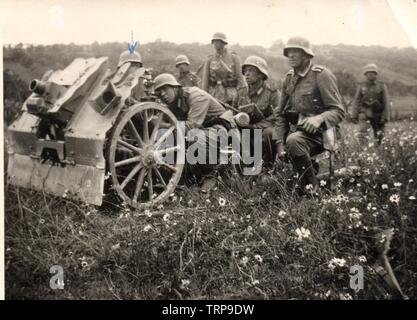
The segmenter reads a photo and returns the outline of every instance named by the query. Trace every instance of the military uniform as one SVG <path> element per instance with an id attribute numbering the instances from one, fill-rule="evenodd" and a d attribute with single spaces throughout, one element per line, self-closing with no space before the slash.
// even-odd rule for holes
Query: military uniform
<path id="1" fill-rule="evenodd" d="M 200 85 L 200 79 L 195 73 L 188 71 L 190 72 L 180 73 L 178 74 L 176 78 L 183 88 L 184 87 L 192 87 L 194 86 L 199 87 Z"/>
<path id="2" fill-rule="evenodd" d="M 352 112 L 351 117 L 355 120 L 359 120 L 360 124 L 360 136 L 361 142 L 365 142 L 365 135 L 367 134 L 368 122 L 370 122 L 375 137 L 380 144 L 383 137 L 384 126 L 387 121 L 389 121 L 390 115 L 390 107 L 388 99 L 388 94 L 386 85 L 381 81 L 366 81 L 359 84 L 352 103 Z"/>
<path id="3" fill-rule="evenodd" d="M 277 111 L 276 131 L 274 133 L 274 139 L 281 143 L 285 142 L 289 155 L 296 170 L 301 176 L 305 185 L 310 184 L 317 186 L 317 181 L 310 156 L 316 155 L 324 151 L 322 131 L 333 127 L 338 128 L 338 124 L 343 120 L 345 113 L 342 103 L 335 76 L 326 67 L 310 64 L 303 73 L 295 73 L 293 69 L 288 72 L 285 78 L 282 89 L 282 96 Z M 311 134 L 303 130 L 302 123 L 305 118 L 320 115 L 323 121 L 322 125 L 316 133 Z"/>
<path id="4" fill-rule="evenodd" d="M 257 89 L 250 86 L 247 88 L 240 88 L 237 93 L 233 102 L 233 106 L 236 108 L 243 105 L 254 103 L 260 112 L 261 113 L 255 112 L 250 114 L 250 124 L 254 128 L 262 129 L 264 152 L 265 158 L 268 160 L 273 161 L 275 157 L 275 148 L 272 140 L 276 118 L 276 111 L 279 101 L 279 91 L 273 89 L 263 80 L 261 84 Z"/>
<path id="5" fill-rule="evenodd" d="M 232 104 L 234 98 L 237 93 L 237 89 L 245 86 L 245 81 L 241 72 L 241 62 L 239 57 L 235 52 L 230 52 L 225 48 L 223 54 L 214 53 L 214 55 L 210 55 L 203 68 L 202 89 L 206 91 L 216 98 L 225 103 Z"/>

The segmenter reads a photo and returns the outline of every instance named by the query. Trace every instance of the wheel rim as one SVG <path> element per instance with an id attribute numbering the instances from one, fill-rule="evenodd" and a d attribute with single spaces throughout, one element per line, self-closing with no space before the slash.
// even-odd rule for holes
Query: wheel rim
<path id="1" fill-rule="evenodd" d="M 181 176 L 184 164 L 185 150 L 183 132 L 179 127 L 175 116 L 167 108 L 152 102 L 146 102 L 132 106 L 119 118 L 111 138 L 109 157 L 109 170 L 111 174 L 114 189 L 121 198 L 129 205 L 136 208 L 147 208 L 163 202 L 174 191 Z M 130 156 L 126 158 L 119 155 L 119 149 L 128 150 Z M 169 124 L 169 128 L 163 130 L 160 125 L 165 122 Z M 168 140 L 175 137 L 174 141 Z"/>

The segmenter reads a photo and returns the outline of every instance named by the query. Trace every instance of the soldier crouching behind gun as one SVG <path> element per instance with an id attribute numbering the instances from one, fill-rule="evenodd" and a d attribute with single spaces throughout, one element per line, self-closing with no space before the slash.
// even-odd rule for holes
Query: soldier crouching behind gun
<path id="1" fill-rule="evenodd" d="M 315 195 L 318 187 L 318 183 L 311 157 L 324 151 L 323 138 L 323 131 L 334 127 L 338 129 L 338 124 L 343 120 L 345 113 L 337 85 L 335 76 L 325 67 L 313 64 L 311 60 L 314 56 L 309 40 L 299 37 L 290 38 L 283 51 L 293 69 L 288 72 L 283 83 L 281 100 L 277 109 L 276 131 L 274 133 L 274 139 L 277 145 L 277 159 L 286 160 L 287 156 L 286 150 L 291 161 L 301 180 L 301 193 L 304 193 L 310 184 L 312 189 L 310 194 Z"/>
<path id="2" fill-rule="evenodd" d="M 206 92 L 196 87 L 182 87 L 177 81 L 173 75 L 165 73 L 157 76 L 154 81 L 154 90 L 156 95 L 164 102 L 177 118 L 180 121 L 184 121 L 185 129 L 185 135 L 191 130 L 196 129 L 192 138 L 197 138 L 198 150 L 205 149 L 208 156 L 210 150 L 218 150 L 218 139 L 220 135 L 228 136 L 228 131 L 235 127 L 232 111 L 225 109 L 222 104 Z M 205 177 L 201 190 L 203 192 L 208 192 L 210 188 L 215 186 L 215 181 L 214 177 L 209 175 L 219 166 L 206 163 L 196 163 L 200 166 L 191 168 L 188 164 L 187 167 L 192 173 L 199 174 L 203 171 L 208 173 Z M 214 134 L 209 134 L 210 129 Z M 186 143 L 186 148 L 190 147 Z"/>
<path id="3" fill-rule="evenodd" d="M 226 35 L 217 31 L 213 36 L 211 41 L 215 48 L 215 54 L 210 56 L 203 66 L 202 89 L 211 94 L 215 98 L 227 104 L 231 105 L 238 89 L 242 87 L 246 86 L 241 71 L 241 62 L 239 57 L 236 53 L 228 51 L 226 47 L 227 44 Z"/>
<path id="4" fill-rule="evenodd" d="M 266 82 L 269 77 L 268 70 L 268 66 L 266 62 L 263 58 L 256 56 L 251 56 L 247 58 L 242 66 L 242 71 L 248 84 L 248 88 L 245 87 L 238 90 L 238 92 L 233 102 L 233 107 L 238 108 L 239 111 L 246 112 L 249 116 L 249 125 L 240 125 L 241 128 L 254 129 L 262 129 L 262 150 L 263 158 L 268 165 L 274 162 L 276 155 L 275 145 L 272 140 L 275 122 L 275 113 L 278 106 L 280 92 L 271 88 Z M 257 143 L 253 141 L 251 143 Z"/>
<path id="5" fill-rule="evenodd" d="M 377 81 L 378 69 L 375 64 L 367 64 L 364 69 L 364 74 L 367 79 L 366 81 L 359 84 L 352 103 L 352 110 L 351 117 L 354 122 L 359 121 L 359 143 L 364 144 L 368 143 L 366 138 L 368 127 L 369 127 L 368 122 L 370 122 L 377 144 L 380 145 L 384 135 L 384 129 L 385 123 L 389 121 L 390 113 L 390 107 L 388 99 L 388 94 L 386 85 L 381 81 Z"/>

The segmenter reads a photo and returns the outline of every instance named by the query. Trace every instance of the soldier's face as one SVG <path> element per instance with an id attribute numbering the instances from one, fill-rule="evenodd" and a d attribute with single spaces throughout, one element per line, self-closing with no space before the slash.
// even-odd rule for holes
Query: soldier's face
<path id="1" fill-rule="evenodd" d="M 252 84 L 257 82 L 263 79 L 263 75 L 262 74 L 256 67 L 252 66 L 245 66 L 244 71 L 244 75 L 248 84 Z"/>
<path id="2" fill-rule="evenodd" d="M 373 72 L 367 72 L 365 75 L 368 80 L 371 81 L 375 81 L 377 78 L 377 73 Z"/>
<path id="3" fill-rule="evenodd" d="M 185 63 L 180 63 L 182 64 L 177 65 L 178 70 L 181 72 L 185 72 L 189 70 L 189 65 Z"/>
<path id="4" fill-rule="evenodd" d="M 303 50 L 296 48 L 291 48 L 289 49 L 288 50 L 288 57 L 289 65 L 293 68 L 298 68 L 304 65 L 309 58 L 304 52 Z"/>
<path id="5" fill-rule="evenodd" d="M 155 91 L 156 95 L 166 104 L 170 104 L 174 102 L 176 98 L 177 93 L 177 89 L 175 87 L 168 85 L 166 85 Z"/>
<path id="6" fill-rule="evenodd" d="M 213 45 L 216 51 L 220 51 L 221 50 L 225 47 L 225 43 L 220 40 L 213 40 Z"/>

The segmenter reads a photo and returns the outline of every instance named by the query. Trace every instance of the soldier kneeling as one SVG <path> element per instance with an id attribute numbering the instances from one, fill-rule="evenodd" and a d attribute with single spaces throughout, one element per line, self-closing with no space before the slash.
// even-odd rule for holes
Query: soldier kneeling
<path id="1" fill-rule="evenodd" d="M 197 150 L 206 150 L 204 154 L 209 155 L 211 150 L 218 150 L 218 142 L 219 136 L 228 136 L 228 131 L 235 127 L 232 112 L 225 109 L 222 104 L 205 91 L 196 87 L 182 87 L 177 81 L 173 75 L 165 73 L 157 76 L 154 80 L 154 86 L 155 94 L 164 102 L 177 118 L 185 127 L 184 137 L 193 129 L 193 135 L 192 137 L 197 145 Z M 199 163 L 198 171 L 211 171 L 217 167 L 210 164 L 206 161 Z M 208 191 L 208 187 L 213 185 L 214 178 L 206 178 L 202 187 L 202 191 Z M 186 148 L 190 145 L 186 143 Z M 191 170 L 195 169 L 188 166 Z"/>

